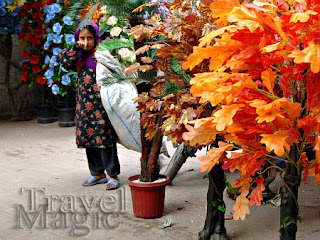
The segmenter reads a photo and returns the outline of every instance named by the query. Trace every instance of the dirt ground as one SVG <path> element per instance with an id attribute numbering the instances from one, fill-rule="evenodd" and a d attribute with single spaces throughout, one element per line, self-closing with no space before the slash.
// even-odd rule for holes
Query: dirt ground
<path id="1" fill-rule="evenodd" d="M 133 215 L 130 190 L 126 182 L 127 177 L 140 173 L 140 154 L 129 150 L 118 144 L 118 149 L 121 166 L 121 189 L 106 193 L 104 184 L 91 187 L 82 187 L 81 183 L 89 174 L 84 150 L 75 148 L 75 127 L 65 128 L 59 128 L 57 122 L 49 124 L 38 124 L 35 120 L 23 122 L 13 122 L 1 120 L 0 125 L 0 178 L 2 185 L 0 192 L 0 239 L 97 239 L 141 239 L 145 240 L 196 239 L 199 231 L 203 228 L 206 210 L 207 179 L 203 179 L 204 173 L 199 171 L 200 164 L 196 158 L 191 158 L 185 163 L 172 184 L 166 187 L 166 195 L 164 216 L 157 219 L 139 219 Z M 235 202 L 225 195 L 226 205 L 226 227 L 230 239 L 279 239 L 279 212 L 280 208 L 270 204 L 250 208 L 251 213 L 244 221 L 240 220 L 236 222 L 232 220 L 232 207 Z M 297 239 L 320 240 L 320 186 L 314 186 L 310 178 L 307 183 L 301 185 L 299 195 L 299 202 L 302 219 L 298 226 Z M 168 216 L 173 221 L 170 227 L 163 229 L 159 228 Z M 278 178 L 271 186 L 273 191 L 277 192 L 280 181 Z M 164 172 L 170 159 L 166 157 L 162 162 L 162 172 Z M 226 173 L 228 181 L 232 182 L 236 178 L 236 174 Z M 168 141 L 168 148 L 171 155 L 176 151 Z M 196 154 L 202 155 L 203 151 Z"/>

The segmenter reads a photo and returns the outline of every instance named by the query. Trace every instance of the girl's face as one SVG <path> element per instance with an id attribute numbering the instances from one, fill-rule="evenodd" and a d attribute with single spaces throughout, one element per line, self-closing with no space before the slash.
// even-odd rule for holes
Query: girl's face
<path id="1" fill-rule="evenodd" d="M 94 46 L 94 35 L 87 29 L 82 29 L 84 30 L 80 30 L 79 35 L 79 43 L 80 41 L 83 49 L 83 50 L 88 51 L 92 50 Z"/>

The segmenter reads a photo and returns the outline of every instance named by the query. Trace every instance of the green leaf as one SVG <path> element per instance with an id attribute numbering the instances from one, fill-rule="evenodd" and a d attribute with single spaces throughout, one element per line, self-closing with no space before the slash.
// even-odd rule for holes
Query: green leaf
<path id="1" fill-rule="evenodd" d="M 202 179 L 210 178 L 209 177 L 207 173 L 206 175 L 204 175 Z"/>
<path id="2" fill-rule="evenodd" d="M 213 201 L 212 204 L 212 206 L 216 207 L 218 203 L 217 201 Z"/>
<path id="3" fill-rule="evenodd" d="M 108 25 L 104 26 L 100 31 L 100 36 L 104 34 L 106 31 L 110 29 L 110 26 Z"/>
<path id="4" fill-rule="evenodd" d="M 133 48 L 134 46 L 133 40 L 131 39 L 130 39 L 127 41 L 122 41 L 118 39 L 110 41 L 107 41 L 100 43 L 97 49 L 99 51 L 103 51 L 107 50 L 111 51 L 116 49 L 125 48 Z"/>
<path id="5" fill-rule="evenodd" d="M 218 208 L 219 211 L 224 212 L 225 212 L 226 209 L 221 205 L 219 205 Z"/>
<path id="6" fill-rule="evenodd" d="M 285 218 L 284 218 L 280 227 L 279 232 L 282 233 L 284 227 L 289 221 L 290 217 L 288 216 Z"/>
<path id="7" fill-rule="evenodd" d="M 182 68 L 177 58 L 174 58 L 170 59 L 170 66 L 172 70 L 182 76 L 189 82 L 192 78 L 191 76 L 187 75 L 185 71 Z"/>
<path id="8" fill-rule="evenodd" d="M 300 223 L 302 223 L 302 219 L 301 214 L 302 213 L 298 212 L 297 219 Z"/>
<path id="9" fill-rule="evenodd" d="M 79 73 L 72 71 L 70 71 L 67 73 L 63 75 L 75 75 Z"/>

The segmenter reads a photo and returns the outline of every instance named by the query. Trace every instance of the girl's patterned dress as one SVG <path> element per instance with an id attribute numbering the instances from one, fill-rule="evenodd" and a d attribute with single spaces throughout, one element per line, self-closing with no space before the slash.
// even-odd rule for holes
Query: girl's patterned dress
<path id="1" fill-rule="evenodd" d="M 77 65 L 78 79 L 76 94 L 76 143 L 79 148 L 107 148 L 113 146 L 112 136 L 111 132 L 112 126 L 109 120 L 106 112 L 103 107 L 98 86 L 96 82 L 96 75 L 95 70 L 91 69 L 85 64 L 81 65 L 77 64 L 79 60 L 78 55 L 79 47 L 75 44 L 73 47 L 63 50 L 59 56 L 58 60 L 64 69 L 73 70 Z"/>

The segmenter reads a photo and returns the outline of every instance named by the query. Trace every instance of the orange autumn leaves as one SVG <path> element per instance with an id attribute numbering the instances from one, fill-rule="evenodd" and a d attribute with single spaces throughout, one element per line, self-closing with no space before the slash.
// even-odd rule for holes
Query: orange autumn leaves
<path id="1" fill-rule="evenodd" d="M 245 1 L 241 4 L 236 0 L 218 0 L 211 3 L 210 7 L 217 29 L 199 39 L 199 45 L 193 48 L 193 52 L 183 64 L 183 69 L 194 69 L 201 64 L 208 62 L 209 72 L 197 73 L 191 81 L 192 86 L 190 92 L 195 96 L 200 98 L 200 103 L 210 102 L 215 109 L 210 117 L 191 121 L 187 127 L 188 132 L 183 134 L 183 138 L 193 146 L 197 144 L 212 145 L 218 134 L 222 134 L 227 143 L 220 142 L 219 146 L 210 148 L 206 156 L 199 157 L 201 164 L 200 171 L 210 171 L 215 164 L 227 162 L 225 169 L 229 166 L 240 170 L 242 176 L 235 186 L 240 187 L 240 195 L 237 199 L 234 208 L 234 219 L 244 219 L 249 212 L 248 206 L 254 204 L 261 205 L 263 187 L 263 177 L 256 177 L 255 173 L 271 155 L 280 157 L 289 153 L 292 145 L 302 142 L 316 146 L 318 163 L 320 164 L 320 142 L 315 137 L 316 127 L 320 122 L 316 117 L 320 112 L 320 102 L 307 105 L 305 101 L 300 101 L 297 96 L 307 95 L 309 99 L 320 94 L 310 86 L 319 79 L 316 75 L 320 70 L 320 13 L 315 0 L 305 1 L 290 1 L 291 7 L 287 1 L 276 1 L 260 0 L 249 3 Z M 244 161 L 240 156 L 226 160 L 225 153 L 233 147 L 232 143 L 243 150 L 242 156 L 251 156 Z M 319 174 L 318 167 L 312 165 L 310 172 L 316 179 L 320 179 L 315 172 Z M 301 171 L 308 168 L 308 161 L 304 161 Z M 314 114 L 309 118 L 302 117 L 306 112 Z M 249 189 L 252 184 L 256 186 L 249 196 Z M 300 133 L 302 129 L 306 131 L 307 137 Z M 309 127 L 310 118 L 315 124 Z"/>

